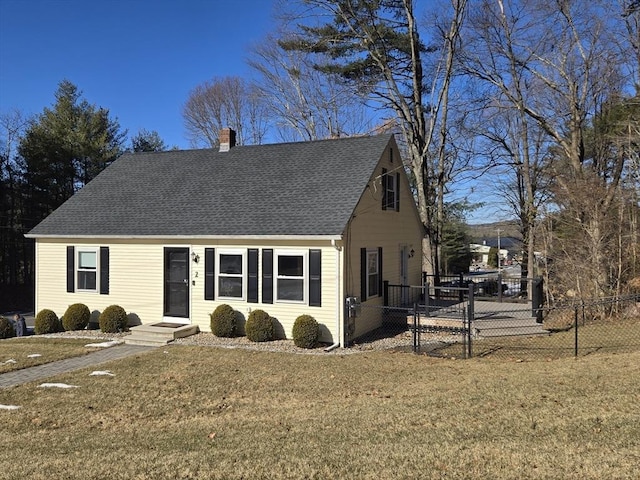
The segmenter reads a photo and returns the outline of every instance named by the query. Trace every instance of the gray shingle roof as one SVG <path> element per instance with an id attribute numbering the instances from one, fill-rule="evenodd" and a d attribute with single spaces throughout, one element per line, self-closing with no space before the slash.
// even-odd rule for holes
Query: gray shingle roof
<path id="1" fill-rule="evenodd" d="M 220 236 L 341 235 L 392 135 L 379 136 L 255 146 L 238 146 L 222 153 L 212 149 L 125 154 L 33 229 L 28 236 Z"/>

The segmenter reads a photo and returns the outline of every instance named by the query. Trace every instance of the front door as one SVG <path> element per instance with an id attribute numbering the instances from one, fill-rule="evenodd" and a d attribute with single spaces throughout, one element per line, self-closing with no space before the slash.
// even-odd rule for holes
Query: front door
<path id="1" fill-rule="evenodd" d="M 188 319 L 189 315 L 189 248 L 170 248 L 168 247 L 164 249 L 164 316 L 169 317 L 176 317 L 184 319 Z"/>

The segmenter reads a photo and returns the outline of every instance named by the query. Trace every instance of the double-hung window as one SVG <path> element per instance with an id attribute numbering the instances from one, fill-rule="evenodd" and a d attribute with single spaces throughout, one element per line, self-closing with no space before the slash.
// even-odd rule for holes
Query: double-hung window
<path id="1" fill-rule="evenodd" d="M 382 174 L 382 210 L 392 210 L 399 211 L 399 173 L 394 174 L 392 173 L 388 173 L 386 169 L 382 169 Z"/>
<path id="2" fill-rule="evenodd" d="M 98 257 L 97 250 L 93 249 L 79 249 L 77 251 L 77 268 L 76 272 L 77 284 L 77 289 L 80 291 L 97 291 L 98 265 Z"/>
<path id="3" fill-rule="evenodd" d="M 302 303 L 306 302 L 307 282 L 307 253 L 300 251 L 276 251 L 276 300 L 282 302 L 298 302 Z"/>
<path id="4" fill-rule="evenodd" d="M 380 295 L 379 288 L 379 274 L 380 276 L 379 267 L 379 253 L 377 249 L 375 250 L 367 250 L 366 255 L 367 267 L 366 265 L 367 298 Z"/>
<path id="5" fill-rule="evenodd" d="M 246 262 L 246 251 L 242 250 L 220 250 L 218 253 L 218 261 L 216 262 L 217 272 L 218 297 L 222 298 L 226 298 L 244 300 L 245 298 L 246 275 L 247 271 Z"/>

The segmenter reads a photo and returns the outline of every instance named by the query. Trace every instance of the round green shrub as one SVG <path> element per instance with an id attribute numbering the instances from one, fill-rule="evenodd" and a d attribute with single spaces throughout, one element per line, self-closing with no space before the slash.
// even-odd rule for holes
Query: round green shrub
<path id="1" fill-rule="evenodd" d="M 235 336 L 237 325 L 237 312 L 230 306 L 226 304 L 223 304 L 218 306 L 210 316 L 210 326 L 213 334 L 219 337 L 231 337 Z"/>
<path id="2" fill-rule="evenodd" d="M 245 326 L 246 335 L 249 340 L 255 342 L 263 342 L 273 340 L 274 336 L 274 328 L 273 319 L 263 310 L 258 309 L 252 311 L 248 317 Z"/>
<path id="3" fill-rule="evenodd" d="M 309 349 L 315 347 L 318 341 L 320 333 L 319 325 L 313 317 L 309 315 L 299 315 L 296 319 L 293 326 L 292 333 L 294 344 L 299 347 Z"/>
<path id="4" fill-rule="evenodd" d="M 47 309 L 42 309 L 37 315 L 35 319 L 34 330 L 34 334 L 44 334 L 55 333 L 61 331 L 62 327 L 60 321 L 55 313 L 51 310 Z"/>
<path id="5" fill-rule="evenodd" d="M 15 335 L 15 330 L 12 323 L 6 318 L 0 315 L 0 339 L 4 339 L 16 336 Z"/>
<path id="6" fill-rule="evenodd" d="M 85 305 L 81 303 L 77 303 L 69 306 L 62 317 L 62 325 L 65 331 L 69 331 L 82 330 L 86 328 L 89 322 L 91 314 L 89 308 Z"/>
<path id="7" fill-rule="evenodd" d="M 99 317 L 99 322 L 100 330 L 105 333 L 116 333 L 127 330 L 128 321 L 126 312 L 120 305 L 111 305 L 102 312 Z"/>

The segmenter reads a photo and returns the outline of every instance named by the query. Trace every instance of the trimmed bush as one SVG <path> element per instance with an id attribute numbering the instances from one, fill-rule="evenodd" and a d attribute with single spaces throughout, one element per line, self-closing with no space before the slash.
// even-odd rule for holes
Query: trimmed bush
<path id="1" fill-rule="evenodd" d="M 237 325 L 237 312 L 230 306 L 226 304 L 223 304 L 218 306 L 210 316 L 210 326 L 213 334 L 219 337 L 231 337 L 235 336 Z"/>
<path id="2" fill-rule="evenodd" d="M 263 342 L 273 340 L 274 336 L 274 328 L 273 319 L 263 310 L 258 309 L 252 311 L 248 317 L 245 326 L 246 335 L 249 340 L 255 342 Z"/>
<path id="3" fill-rule="evenodd" d="M 0 339 L 10 338 L 15 336 L 15 330 L 12 323 L 6 318 L 0 315 Z"/>
<path id="4" fill-rule="evenodd" d="M 294 343 L 297 347 L 309 349 L 313 348 L 316 346 L 320 334 L 319 325 L 313 317 L 309 315 L 300 315 L 295 321 L 293 326 L 292 333 Z"/>
<path id="5" fill-rule="evenodd" d="M 99 317 L 99 322 L 100 330 L 105 333 L 116 333 L 127 330 L 128 321 L 126 312 L 120 305 L 111 305 L 102 312 Z"/>
<path id="6" fill-rule="evenodd" d="M 51 310 L 47 309 L 42 309 L 37 315 L 35 319 L 34 330 L 34 334 L 44 334 L 55 333 L 61 331 L 62 327 L 60 321 L 55 313 Z"/>
<path id="7" fill-rule="evenodd" d="M 81 303 L 77 303 L 69 306 L 62 317 L 62 325 L 65 331 L 69 331 L 82 330 L 86 328 L 89 322 L 91 314 L 89 308 L 85 305 Z"/>

